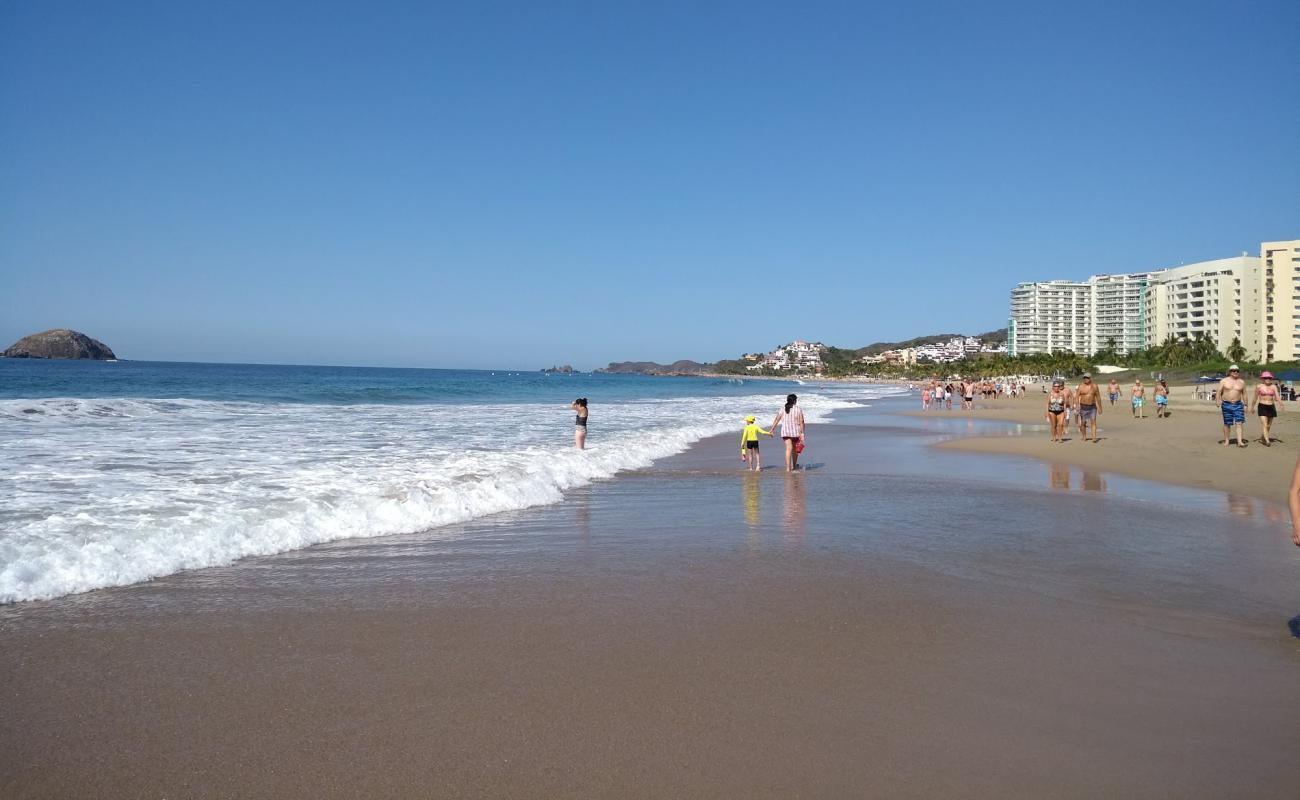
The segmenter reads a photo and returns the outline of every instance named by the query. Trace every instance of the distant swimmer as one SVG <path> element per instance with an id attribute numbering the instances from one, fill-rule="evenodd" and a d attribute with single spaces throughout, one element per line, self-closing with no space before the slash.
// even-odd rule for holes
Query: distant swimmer
<path id="1" fill-rule="evenodd" d="M 748 415 L 746 419 L 746 425 L 742 431 L 741 448 L 741 461 L 748 459 L 749 463 L 748 469 L 755 471 L 761 471 L 761 458 L 759 444 L 759 435 L 774 436 L 771 431 L 765 430 L 756 424 L 754 415 Z"/>
<path id="2" fill-rule="evenodd" d="M 576 411 L 575 424 L 575 445 L 577 449 L 581 450 L 585 449 L 585 442 L 587 434 L 588 410 L 588 401 L 586 397 L 575 399 L 571 405 L 571 410 Z"/>
<path id="3" fill-rule="evenodd" d="M 1082 383 L 1078 387 L 1075 394 L 1080 431 L 1083 438 L 1088 439 L 1088 429 L 1091 425 L 1093 443 L 1098 443 L 1098 417 L 1103 409 L 1100 403 L 1100 387 L 1093 382 L 1090 374 L 1084 374 Z"/>
<path id="4" fill-rule="evenodd" d="M 1113 407 L 1119 399 L 1121 394 L 1121 389 L 1120 385 L 1116 379 L 1112 378 L 1108 385 L 1107 391 L 1110 404 Z"/>
<path id="5" fill-rule="evenodd" d="M 780 425 L 779 431 L 785 446 L 785 455 L 786 471 L 792 471 L 797 470 L 799 453 L 803 448 L 806 438 L 806 429 L 804 415 L 801 409 L 797 404 L 797 395 L 789 393 L 783 410 L 778 411 L 770 427 L 775 432 Z"/>
<path id="6" fill-rule="evenodd" d="M 1221 380 L 1216 391 L 1216 399 L 1221 406 L 1224 433 L 1223 446 L 1228 446 L 1231 441 L 1231 433 L 1235 430 L 1238 446 L 1243 448 L 1247 446 L 1243 439 L 1243 434 L 1245 414 L 1244 410 L 1245 382 L 1240 377 L 1240 368 L 1234 364 L 1229 367 L 1228 376 Z"/>
<path id="7" fill-rule="evenodd" d="M 1265 371 L 1260 374 L 1261 383 L 1256 386 L 1252 406 L 1252 411 L 1257 411 L 1260 421 L 1262 430 L 1260 440 L 1265 446 L 1271 446 L 1271 426 L 1279 410 L 1283 410 L 1281 395 L 1274 381 L 1273 373 Z"/>
<path id="8" fill-rule="evenodd" d="M 1140 378 L 1136 380 L 1131 392 L 1131 403 L 1132 417 L 1140 419 L 1145 419 L 1143 408 L 1146 394 L 1146 389 L 1142 384 Z"/>

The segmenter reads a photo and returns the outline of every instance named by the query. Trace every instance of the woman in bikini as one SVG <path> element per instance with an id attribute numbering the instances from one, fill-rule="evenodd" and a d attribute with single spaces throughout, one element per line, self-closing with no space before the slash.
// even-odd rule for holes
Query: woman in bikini
<path id="1" fill-rule="evenodd" d="M 1058 380 L 1053 382 L 1052 388 L 1047 397 L 1046 412 L 1046 417 L 1051 430 L 1051 442 L 1056 443 L 1065 441 L 1064 435 L 1066 427 L 1065 418 L 1065 413 L 1068 397 L 1064 388 L 1063 382 Z"/>
<path id="2" fill-rule="evenodd" d="M 1262 383 L 1257 385 L 1254 394 L 1252 405 L 1252 413 L 1258 412 L 1262 429 L 1260 440 L 1265 446 L 1271 446 L 1271 426 L 1282 406 L 1281 394 L 1274 382 L 1274 377 L 1270 371 L 1263 371 L 1260 376 Z"/>
<path id="3" fill-rule="evenodd" d="M 585 441 L 587 433 L 588 409 L 588 402 L 586 397 L 576 399 L 571 405 L 571 410 L 576 411 L 575 424 L 575 447 L 580 450 L 585 449 Z"/>

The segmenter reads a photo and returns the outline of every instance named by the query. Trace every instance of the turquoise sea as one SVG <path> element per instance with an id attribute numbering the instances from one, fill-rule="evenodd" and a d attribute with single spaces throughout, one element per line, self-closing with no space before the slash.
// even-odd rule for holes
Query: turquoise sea
<path id="1" fill-rule="evenodd" d="M 423 531 L 507 510 L 561 502 L 567 492 L 680 452 L 703 437 L 739 429 L 746 414 L 773 415 L 788 392 L 797 391 L 810 421 L 899 390 L 885 387 L 815 386 L 757 380 L 524 372 L 135 362 L 80 362 L 0 359 L 0 483 L 12 487 L 0 512 L 0 603 L 48 598 L 335 540 Z M 574 450 L 572 400 L 581 396 L 591 401 L 588 450 Z"/>

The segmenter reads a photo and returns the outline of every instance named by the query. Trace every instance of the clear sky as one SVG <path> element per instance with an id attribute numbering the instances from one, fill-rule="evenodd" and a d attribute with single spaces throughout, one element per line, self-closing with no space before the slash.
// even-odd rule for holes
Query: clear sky
<path id="1" fill-rule="evenodd" d="M 1015 282 L 1151 268 L 1254 252 L 1261 240 L 1300 237 L 1300 2 L 973 3 L 367 2 L 12 1 L 0 5 L 0 347 L 33 330 L 70 326 L 108 342 L 122 358 L 455 367 L 537 368 L 566 361 L 585 369 L 613 360 L 714 360 L 804 337 L 846 347 L 949 330 L 972 333 L 1003 326 Z"/>

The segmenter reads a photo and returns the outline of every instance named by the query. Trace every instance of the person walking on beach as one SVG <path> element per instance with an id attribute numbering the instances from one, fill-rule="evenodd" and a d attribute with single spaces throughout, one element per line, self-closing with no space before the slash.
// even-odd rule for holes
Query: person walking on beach
<path id="1" fill-rule="evenodd" d="M 1298 459 L 1293 474 L 1288 494 L 1288 504 L 1292 520 L 1291 537 L 1293 544 L 1300 548 L 1300 459 Z M 1293 637 L 1300 639 L 1300 614 L 1288 620 L 1288 627 Z"/>
<path id="2" fill-rule="evenodd" d="M 801 409 L 797 404 L 797 394 L 788 394 L 784 409 L 778 412 L 769 428 L 774 431 L 779 429 L 785 448 L 786 471 L 795 471 L 798 467 L 798 456 L 804 445 L 806 433 L 804 415 Z"/>
<path id="3" fill-rule="evenodd" d="M 1091 425 L 1093 443 L 1098 443 L 1098 417 L 1101 412 L 1100 395 L 1100 387 L 1093 382 L 1090 374 L 1084 374 L 1082 383 L 1078 387 L 1075 394 L 1077 406 L 1077 412 L 1081 435 L 1084 439 L 1088 439 L 1088 426 Z"/>
<path id="4" fill-rule="evenodd" d="M 1063 380 L 1058 379 L 1053 382 L 1051 390 L 1047 395 L 1046 408 L 1046 417 L 1051 430 L 1051 442 L 1056 443 L 1065 441 L 1064 437 L 1066 426 L 1064 417 L 1068 399 L 1064 386 Z"/>
<path id="5" fill-rule="evenodd" d="M 1134 418 L 1141 419 L 1145 418 L 1143 410 L 1146 392 L 1146 388 L 1142 386 L 1140 378 L 1136 380 L 1131 392 L 1131 411 Z"/>
<path id="6" fill-rule="evenodd" d="M 588 411 L 588 401 L 586 397 L 575 399 L 571 405 L 571 410 L 576 411 L 575 424 L 575 447 L 580 450 L 584 450 L 587 433 Z"/>
<path id="7" fill-rule="evenodd" d="M 1168 409 L 1169 391 L 1166 380 L 1161 379 L 1157 384 L 1154 390 L 1154 398 L 1156 405 L 1156 419 L 1167 418 L 1169 415 Z"/>
<path id="8" fill-rule="evenodd" d="M 1245 382 L 1240 377 L 1240 368 L 1234 364 L 1229 367 L 1228 376 L 1221 380 L 1216 391 L 1216 399 L 1221 405 L 1224 430 L 1223 446 L 1229 446 L 1231 439 L 1230 434 L 1235 429 L 1238 446 L 1245 449 L 1246 445 L 1243 439 Z"/>
<path id="9" fill-rule="evenodd" d="M 1121 389 L 1120 385 L 1116 379 L 1112 378 L 1109 383 L 1107 391 L 1111 407 L 1113 407 L 1121 396 Z"/>
<path id="10" fill-rule="evenodd" d="M 1263 371 L 1260 377 L 1262 382 L 1256 386 L 1252 402 L 1252 413 L 1258 412 L 1262 430 L 1260 441 L 1267 447 L 1271 447 L 1271 426 L 1279 410 L 1283 410 L 1281 395 L 1277 387 L 1273 382 L 1275 378 L 1270 371 Z"/>
<path id="11" fill-rule="evenodd" d="M 754 415 L 748 415 L 746 419 L 746 425 L 742 432 L 741 447 L 741 455 L 742 461 L 748 459 L 749 463 L 748 469 L 755 471 L 761 471 L 761 459 L 759 445 L 759 435 L 773 436 L 772 431 L 764 430 L 756 424 Z"/>
<path id="12" fill-rule="evenodd" d="M 975 383 L 969 379 L 963 379 L 961 384 L 962 392 L 962 410 L 968 411 L 973 410 L 973 405 L 975 389 Z"/>

